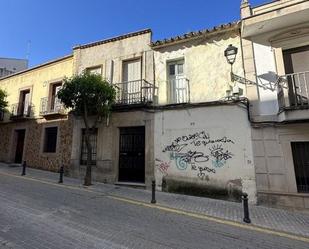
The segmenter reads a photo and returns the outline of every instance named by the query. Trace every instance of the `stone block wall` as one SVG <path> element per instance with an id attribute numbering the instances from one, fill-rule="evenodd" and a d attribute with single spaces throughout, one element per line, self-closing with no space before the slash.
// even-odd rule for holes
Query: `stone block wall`
<path id="1" fill-rule="evenodd" d="M 66 118 L 51 121 L 47 121 L 44 119 L 28 120 L 21 122 L 13 122 L 0 125 L 0 134 L 5 138 L 0 140 L 0 160 L 9 163 L 13 163 L 16 149 L 16 141 L 15 130 L 22 129 L 26 130 L 24 145 L 23 161 L 26 161 L 28 166 L 31 167 L 46 170 L 57 172 L 60 166 L 64 165 L 66 173 L 69 171 L 72 141 L 72 120 Z M 52 127 L 54 126 L 58 126 L 57 145 L 56 153 L 43 153 L 44 134 L 45 127 Z"/>

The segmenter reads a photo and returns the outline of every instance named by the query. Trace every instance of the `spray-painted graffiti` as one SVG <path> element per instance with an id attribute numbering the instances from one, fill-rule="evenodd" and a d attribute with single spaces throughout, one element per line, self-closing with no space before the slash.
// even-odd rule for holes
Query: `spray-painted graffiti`
<path id="1" fill-rule="evenodd" d="M 162 151 L 164 153 L 169 153 L 169 159 L 175 162 L 176 168 L 179 170 L 191 170 L 197 172 L 197 177 L 204 180 L 204 179 L 209 180 L 208 174 L 216 174 L 216 168 L 221 168 L 226 165 L 227 161 L 233 158 L 233 154 L 224 146 L 236 144 L 233 140 L 225 136 L 218 138 L 212 138 L 207 132 L 203 131 L 199 131 L 191 134 L 180 136 L 173 140 L 171 144 L 165 146 Z M 212 163 L 209 165 L 210 161 Z"/>
<path id="2" fill-rule="evenodd" d="M 193 165 L 196 163 L 206 162 L 209 160 L 209 156 L 208 155 L 204 155 L 204 153 L 190 150 L 185 153 L 173 152 L 170 153 L 170 158 L 171 160 L 175 160 L 177 168 L 181 170 L 183 170 L 187 169 L 188 165 L 188 164 Z"/>
<path id="3" fill-rule="evenodd" d="M 163 176 L 167 176 L 168 174 L 168 169 L 170 166 L 170 164 L 159 159 L 156 159 L 156 168 Z"/>
<path id="4" fill-rule="evenodd" d="M 233 154 L 227 150 L 223 150 L 225 149 L 221 146 L 223 145 L 214 145 L 209 149 L 211 153 L 211 157 L 215 160 L 212 160 L 212 163 L 214 167 L 218 168 L 223 167 L 228 159 L 232 158 Z"/>

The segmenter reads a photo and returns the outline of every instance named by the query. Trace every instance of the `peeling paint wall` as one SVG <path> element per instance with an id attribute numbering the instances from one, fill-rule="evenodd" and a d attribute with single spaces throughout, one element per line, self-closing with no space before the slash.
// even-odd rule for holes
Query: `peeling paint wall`
<path id="1" fill-rule="evenodd" d="M 227 192 L 237 190 L 247 192 L 251 203 L 255 203 L 256 199 L 256 192 L 255 175 L 252 152 L 251 139 L 251 129 L 247 117 L 246 110 L 236 105 L 223 105 L 221 106 L 204 107 L 176 110 L 165 110 L 155 114 L 155 175 L 157 183 L 161 189 L 163 178 L 167 178 L 181 180 L 185 182 L 197 183 L 205 186 L 227 190 Z"/>
<path id="2" fill-rule="evenodd" d="M 210 36 L 203 36 L 197 39 L 156 49 L 155 50 L 155 62 L 156 84 L 159 88 L 159 104 L 168 104 L 168 89 L 169 85 L 167 71 L 167 63 L 176 60 L 184 60 L 184 77 L 189 80 L 190 90 L 190 102 L 194 103 L 212 101 L 224 98 L 227 90 L 235 85 L 231 83 L 230 76 L 230 66 L 227 62 L 224 56 L 224 51 L 230 43 L 239 48 L 239 51 L 235 62 L 233 66 L 234 73 L 243 77 L 242 60 L 240 48 L 241 48 L 238 30 L 233 30 L 218 34 L 214 34 Z M 239 84 L 237 85 L 245 91 L 244 85 Z"/>

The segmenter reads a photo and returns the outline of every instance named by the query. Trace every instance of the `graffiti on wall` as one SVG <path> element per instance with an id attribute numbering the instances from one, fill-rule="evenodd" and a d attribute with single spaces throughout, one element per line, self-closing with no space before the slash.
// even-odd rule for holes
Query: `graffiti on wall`
<path id="1" fill-rule="evenodd" d="M 169 157 L 170 161 L 174 161 L 177 169 L 182 171 L 187 170 L 195 171 L 198 178 L 205 180 L 209 179 L 208 174 L 216 174 L 216 169 L 221 168 L 225 166 L 228 160 L 232 159 L 234 155 L 225 147 L 236 144 L 233 140 L 225 136 L 218 138 L 213 138 L 205 131 L 200 131 L 190 134 L 180 136 L 175 139 L 169 144 L 164 147 L 162 151 L 164 153 L 169 153 Z"/>
<path id="2" fill-rule="evenodd" d="M 155 162 L 156 170 L 159 172 L 164 176 L 167 176 L 168 174 L 168 170 L 170 166 L 171 165 L 167 162 L 165 162 L 159 159 L 155 159 L 156 163 Z"/>

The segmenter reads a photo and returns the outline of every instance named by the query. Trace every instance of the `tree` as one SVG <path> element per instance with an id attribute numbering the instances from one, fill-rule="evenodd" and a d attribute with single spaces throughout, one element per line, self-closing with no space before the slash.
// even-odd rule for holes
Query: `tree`
<path id="1" fill-rule="evenodd" d="M 6 100 L 7 94 L 4 90 L 0 89 L 0 112 L 4 112 L 7 106 L 8 106 L 8 102 Z"/>
<path id="2" fill-rule="evenodd" d="M 110 115 L 112 106 L 115 100 L 116 92 L 113 86 L 107 81 L 103 80 L 101 76 L 84 72 L 82 74 L 73 76 L 72 78 L 66 78 L 62 88 L 57 95 L 66 108 L 70 108 L 75 116 L 80 116 L 83 118 L 85 126 L 85 141 L 87 149 L 87 163 L 86 172 L 84 180 L 84 185 L 88 186 L 91 185 L 91 172 L 92 150 L 92 146 L 90 142 L 90 134 L 95 131 L 96 126 L 101 119 Z M 89 119 L 91 116 L 94 120 L 92 126 Z"/>

